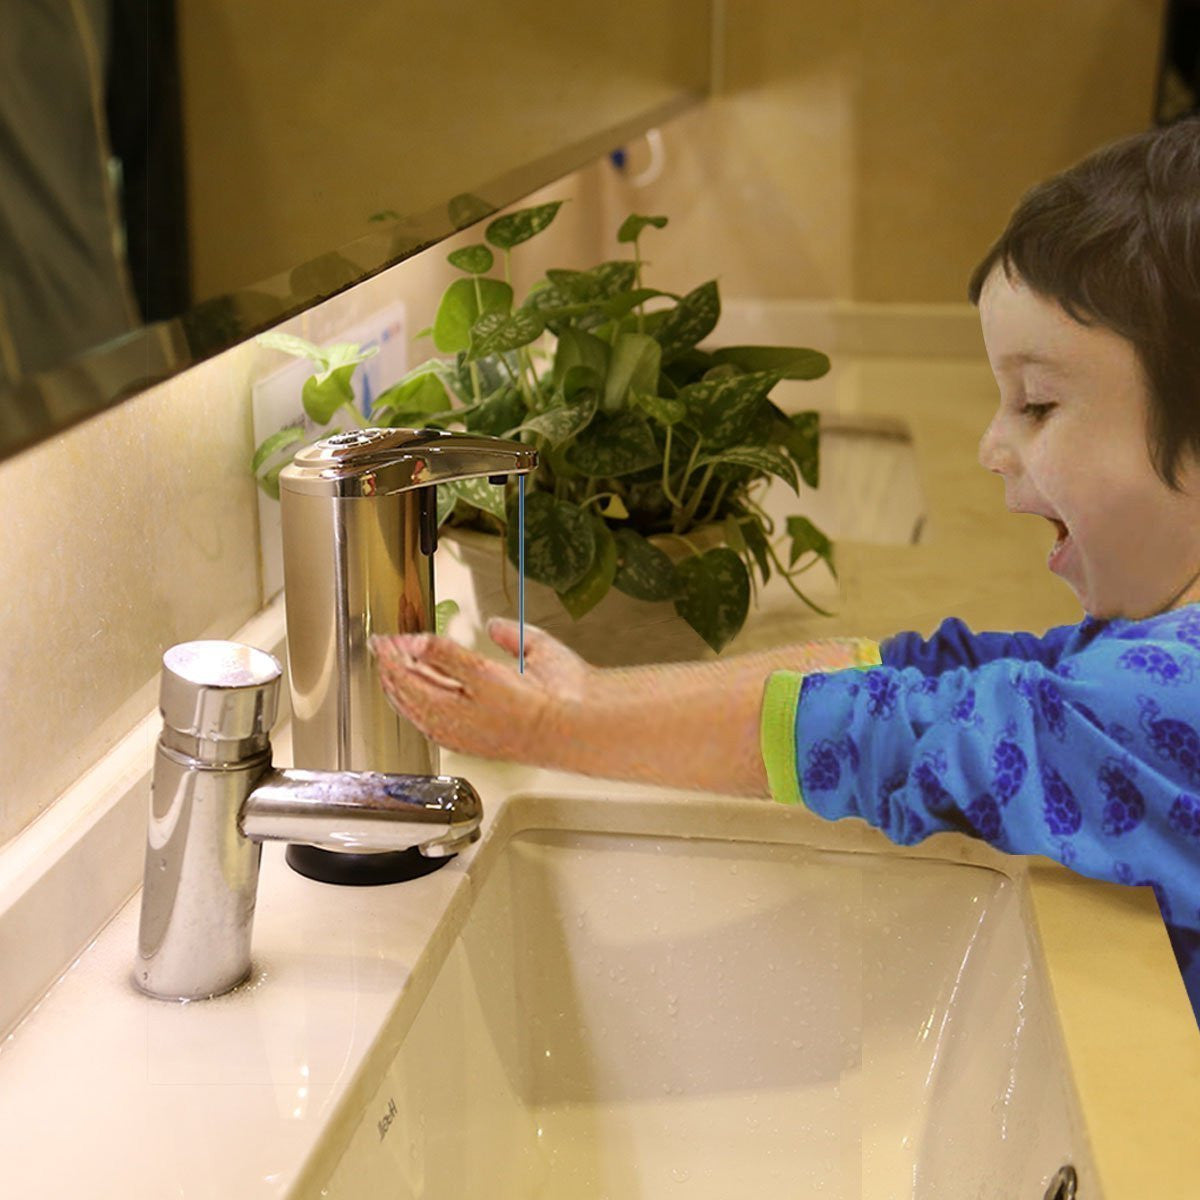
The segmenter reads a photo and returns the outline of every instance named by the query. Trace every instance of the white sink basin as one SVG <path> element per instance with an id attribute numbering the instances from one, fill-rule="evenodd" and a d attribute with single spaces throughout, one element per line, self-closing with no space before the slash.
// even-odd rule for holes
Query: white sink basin
<path id="1" fill-rule="evenodd" d="M 1038 954 L 1028 932 L 1021 885 L 995 870 L 928 859 L 817 849 L 804 845 L 528 829 L 495 833 L 471 867 L 475 895 L 417 1014 L 338 1163 L 309 1177 L 325 1197 L 518 1197 L 855 1197 L 1042 1197 L 1050 1176 L 1065 1162 L 1078 1168 L 1082 1200 L 1098 1195 Z"/>

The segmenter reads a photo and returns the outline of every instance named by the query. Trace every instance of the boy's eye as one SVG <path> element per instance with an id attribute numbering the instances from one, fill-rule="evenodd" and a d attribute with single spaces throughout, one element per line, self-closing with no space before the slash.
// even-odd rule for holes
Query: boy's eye
<path id="1" fill-rule="evenodd" d="M 1024 403 L 1020 409 L 1021 415 L 1036 423 L 1042 422 L 1056 406 L 1052 403 Z"/>

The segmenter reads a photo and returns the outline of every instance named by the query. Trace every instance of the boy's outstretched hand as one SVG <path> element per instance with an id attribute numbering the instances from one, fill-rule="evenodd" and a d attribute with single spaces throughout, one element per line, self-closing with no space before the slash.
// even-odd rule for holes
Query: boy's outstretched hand
<path id="1" fill-rule="evenodd" d="M 582 699 L 589 679 L 599 672 L 548 633 L 527 624 L 525 643 L 525 674 L 519 674 L 512 666 L 479 655 L 450 639 L 426 633 L 373 637 L 370 647 L 377 658 L 383 689 L 396 710 L 439 744 L 454 751 L 539 765 L 554 758 L 555 740 L 565 736 L 561 718 Z M 518 652 L 518 623 L 496 617 L 486 627 L 491 640 L 515 658 Z"/>

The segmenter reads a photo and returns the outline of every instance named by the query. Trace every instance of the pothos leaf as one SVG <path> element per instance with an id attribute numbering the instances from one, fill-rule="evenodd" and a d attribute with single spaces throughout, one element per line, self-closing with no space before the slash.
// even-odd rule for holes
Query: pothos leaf
<path id="1" fill-rule="evenodd" d="M 497 354 L 503 354 L 530 344 L 540 336 L 546 327 L 542 319 L 535 311 L 522 308 L 510 314 L 495 312 L 485 313 L 471 326 L 467 362 Z"/>
<path id="2" fill-rule="evenodd" d="M 719 454 L 699 459 L 697 465 L 718 464 L 730 463 L 750 467 L 757 473 L 774 475 L 785 480 L 794 491 L 798 491 L 798 480 L 795 466 L 789 458 L 780 452 L 769 448 L 753 446 L 735 446 L 722 450 Z"/>
<path id="3" fill-rule="evenodd" d="M 534 236 L 543 230 L 551 223 L 561 206 L 561 200 L 550 203 L 531 207 L 505 215 L 491 222 L 485 230 L 485 238 L 492 245 L 502 249 L 510 249 Z"/>
<path id="4" fill-rule="evenodd" d="M 630 410 L 624 410 L 612 416 L 600 412 L 576 438 L 568 451 L 568 462 L 585 475 L 595 477 L 615 477 L 641 470 L 659 461 L 660 453 L 647 420 L 641 413 Z"/>
<path id="5" fill-rule="evenodd" d="M 471 329 L 485 313 L 507 313 L 511 311 L 513 296 L 512 288 L 503 281 L 480 277 L 455 280 L 446 290 L 441 299 L 433 324 L 433 337 L 436 348 L 443 353 L 452 353 L 469 350 Z"/>
<path id="6" fill-rule="evenodd" d="M 636 531 L 622 527 L 612 532 L 617 550 L 617 571 L 612 585 L 633 597 L 648 601 L 662 601 L 674 599 L 680 589 L 675 565 L 667 554 Z"/>
<path id="7" fill-rule="evenodd" d="M 807 518 L 800 516 L 787 517 L 787 532 L 791 540 L 789 555 L 789 566 L 794 565 L 803 553 L 815 552 L 827 565 L 836 578 L 832 544 L 829 538 L 823 533 Z"/>
<path id="8" fill-rule="evenodd" d="M 563 404 L 547 410 L 525 422 L 519 427 L 521 431 L 531 431 L 542 436 L 553 446 L 560 445 L 586 428 L 596 414 L 597 402 L 595 394 L 591 393 L 588 398 L 576 404 Z"/>
<path id="9" fill-rule="evenodd" d="M 489 483 L 486 478 L 476 477 L 449 482 L 439 486 L 439 501 L 443 490 L 456 501 L 461 499 L 474 507 L 490 514 L 503 522 L 507 519 L 504 487 Z"/>
<path id="10" fill-rule="evenodd" d="M 453 599 L 447 599 L 436 603 L 435 608 L 435 632 L 440 636 L 445 636 L 451 619 L 460 611 L 459 605 Z"/>
<path id="11" fill-rule="evenodd" d="M 749 576 L 745 565 L 735 552 L 727 547 L 719 547 L 681 561 L 676 567 L 680 580 L 680 593 L 674 603 L 676 611 L 704 640 L 718 654 L 743 626 L 749 609 L 750 597 Z"/>
<path id="12" fill-rule="evenodd" d="M 635 242 L 646 227 L 663 228 L 668 224 L 668 218 L 664 216 L 644 216 L 632 214 L 623 221 L 618 231 L 617 238 L 618 242 L 626 244 Z"/>
<path id="13" fill-rule="evenodd" d="M 662 346 L 662 358 L 664 363 L 693 348 L 716 327 L 720 313 L 720 300 L 716 281 L 709 281 L 685 295 L 654 331 L 655 336 Z"/>
<path id="14" fill-rule="evenodd" d="M 527 577 L 562 592 L 576 584 L 592 564 L 596 549 L 592 518 L 574 504 L 557 500 L 549 493 L 535 492 L 527 496 L 525 504 L 525 571 Z M 509 561 L 518 564 L 519 532 L 515 500 L 508 507 L 506 541 Z"/>
<path id="15" fill-rule="evenodd" d="M 456 250 L 447 255 L 447 260 L 454 266 L 471 274 L 480 275 L 490 270 L 494 264 L 494 256 L 492 252 L 485 244 L 474 244 Z"/>
<path id="16" fill-rule="evenodd" d="M 756 427 L 761 416 L 766 396 L 778 380 L 776 375 L 767 372 L 704 380 L 689 384 L 680 390 L 677 399 L 685 404 L 687 409 L 686 422 L 701 435 L 706 446 L 714 450 L 746 442 L 746 430 L 752 426 Z"/>
<path id="17" fill-rule="evenodd" d="M 819 484 L 820 418 L 819 413 L 811 411 L 793 415 L 785 420 L 777 421 L 775 427 L 778 432 L 778 441 L 784 446 L 795 462 L 805 483 L 815 489 Z"/>
<path id="18" fill-rule="evenodd" d="M 559 598 L 574 620 L 578 620 L 594 607 L 607 593 L 612 585 L 617 568 L 617 550 L 613 535 L 601 519 L 589 517 L 595 541 L 595 555 L 590 566 L 576 583 L 567 589 L 559 591 Z"/>
<path id="19" fill-rule="evenodd" d="M 720 364 L 731 364 L 746 372 L 768 371 L 776 373 L 783 379 L 800 380 L 809 380 L 821 377 L 828 372 L 830 365 L 829 357 L 820 352 L 805 348 L 766 346 L 732 346 L 713 350 L 711 354 L 714 362 Z"/>

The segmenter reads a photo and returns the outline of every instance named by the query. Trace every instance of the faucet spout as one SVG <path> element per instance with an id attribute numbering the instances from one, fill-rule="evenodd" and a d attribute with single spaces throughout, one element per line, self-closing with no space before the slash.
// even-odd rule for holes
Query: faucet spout
<path id="1" fill-rule="evenodd" d="M 393 775 L 375 772 L 333 772 L 291 769 L 268 771 L 242 804 L 239 825 L 242 835 L 255 841 L 274 840 L 344 850 L 399 850 L 415 848 L 426 857 L 442 857 L 478 838 L 483 806 L 474 788 L 464 779 L 446 776 Z"/>
<path id="2" fill-rule="evenodd" d="M 175 646 L 164 655 L 160 705 L 165 722 L 156 752 L 148 823 L 138 953 L 132 980 L 140 990 L 158 998 L 193 1000 L 224 994 L 248 977 L 251 967 L 251 936 L 263 840 L 284 840 L 342 849 L 397 850 L 413 848 L 432 859 L 448 857 L 478 838 L 482 815 L 481 799 L 469 783 L 461 778 L 345 771 L 277 770 L 272 765 L 268 733 L 275 716 L 281 668 L 272 655 L 233 643 L 204 641 Z"/>

